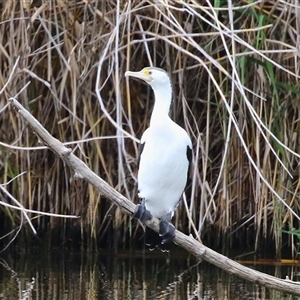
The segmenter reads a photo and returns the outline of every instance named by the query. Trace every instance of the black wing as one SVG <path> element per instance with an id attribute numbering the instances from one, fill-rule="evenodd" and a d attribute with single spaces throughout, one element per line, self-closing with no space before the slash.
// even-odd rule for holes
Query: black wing
<path id="1" fill-rule="evenodd" d="M 145 141 L 144 143 L 139 145 L 139 150 L 137 162 L 137 166 L 139 167 L 141 156 L 145 145 Z"/>
<path id="2" fill-rule="evenodd" d="M 191 180 L 190 179 L 190 173 L 192 158 L 192 150 L 189 145 L 188 147 L 187 145 L 187 153 L 186 151 L 187 158 L 189 162 L 189 164 L 187 174 L 187 180 L 185 188 L 186 189 L 189 184 Z"/>

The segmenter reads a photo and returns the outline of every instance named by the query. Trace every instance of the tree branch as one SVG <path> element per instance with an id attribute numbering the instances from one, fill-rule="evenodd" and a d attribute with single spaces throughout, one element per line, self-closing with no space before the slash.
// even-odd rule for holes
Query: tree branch
<path id="1" fill-rule="evenodd" d="M 95 187 L 99 192 L 103 196 L 121 208 L 122 211 L 128 214 L 133 214 L 135 205 L 119 193 L 93 172 L 78 158 L 72 153 L 72 149 L 66 147 L 58 140 L 51 136 L 47 130 L 15 99 L 9 99 L 18 112 L 29 124 L 33 130 L 45 144 L 65 162 L 75 173 L 74 177 L 83 179 Z M 176 235 L 173 241 L 179 246 L 186 250 L 200 260 L 204 260 L 222 269 L 227 272 L 238 276 L 248 281 L 256 283 L 267 287 L 273 289 L 292 294 L 300 295 L 300 283 L 289 280 L 284 280 L 246 267 L 212 250 L 196 240 L 192 236 L 188 236 L 177 230 Z M 145 222 L 146 225 L 158 233 L 158 220 L 154 218 L 150 221 Z"/>

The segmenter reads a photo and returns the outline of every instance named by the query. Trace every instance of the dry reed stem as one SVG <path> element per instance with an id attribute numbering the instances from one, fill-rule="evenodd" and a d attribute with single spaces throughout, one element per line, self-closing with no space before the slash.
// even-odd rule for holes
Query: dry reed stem
<path id="1" fill-rule="evenodd" d="M 172 77 L 174 96 L 171 116 L 188 130 L 194 145 L 194 168 L 191 175 L 192 181 L 186 195 L 188 200 L 179 207 L 174 222 L 185 232 L 196 231 L 208 240 L 215 239 L 211 229 L 217 229 L 217 236 L 231 235 L 231 240 L 238 239 L 250 228 L 255 249 L 259 248 L 262 239 L 273 237 L 278 253 L 281 248 L 280 228 L 298 227 L 299 206 L 298 201 L 299 126 L 298 87 L 299 69 L 297 57 L 298 8 L 287 1 L 281 1 L 271 6 L 262 1 L 234 3 L 219 3 L 222 7 L 213 7 L 209 1 L 173 1 L 109 2 L 63 1 L 39 4 L 35 1 L 28 7 L 22 7 L 15 1 L 2 3 L 0 47 L 0 112 L 9 97 L 18 95 L 22 102 L 43 124 L 55 136 L 65 143 L 75 143 L 74 152 L 110 184 L 132 200 L 136 202 L 136 159 L 139 138 L 148 125 L 148 119 L 153 105 L 151 92 L 141 84 L 129 84 L 122 76 L 127 69 L 137 70 L 149 64 L 165 68 Z M 38 141 L 32 138 L 25 125 L 7 110 L 0 113 L 1 124 L 9 124 L 11 130 L 0 127 L 1 183 L 5 183 L 24 170 L 28 170 L 27 176 L 18 179 L 11 187 L 15 198 L 20 199 L 25 207 L 46 211 L 65 212 L 83 215 L 76 227 L 95 238 L 111 225 L 122 231 L 124 236 L 130 235 L 131 221 L 121 216 L 118 210 L 110 209 L 110 204 L 90 191 L 86 185 L 70 181 L 63 164 L 46 150 L 33 150 Z M 41 231 L 56 227 L 66 228 L 66 221 L 57 222 L 51 218 L 48 224 L 38 220 Z M 62 230 L 62 240 L 67 231 Z"/>

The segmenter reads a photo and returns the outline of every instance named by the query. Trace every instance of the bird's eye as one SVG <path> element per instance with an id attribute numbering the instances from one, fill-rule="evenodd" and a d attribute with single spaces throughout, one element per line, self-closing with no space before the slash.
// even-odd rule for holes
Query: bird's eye
<path id="1" fill-rule="evenodd" d="M 148 74 L 151 75 L 152 74 L 152 70 L 151 72 L 150 70 Z"/>

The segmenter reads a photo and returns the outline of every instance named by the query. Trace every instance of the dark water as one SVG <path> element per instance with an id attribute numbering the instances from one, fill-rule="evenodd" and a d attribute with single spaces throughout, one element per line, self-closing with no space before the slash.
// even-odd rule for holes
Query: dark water
<path id="1" fill-rule="evenodd" d="M 170 255 L 158 252 L 127 252 L 115 254 L 107 251 L 99 254 L 58 252 L 44 253 L 36 251 L 22 254 L 0 254 L 0 299 L 47 299 L 52 300 L 75 299 L 191 299 L 300 299 L 255 285 L 228 274 L 207 263 L 199 263 L 185 252 L 172 251 Z M 296 279 L 297 267 L 269 266 L 255 266 L 255 269 L 283 278 L 287 277 Z"/>

